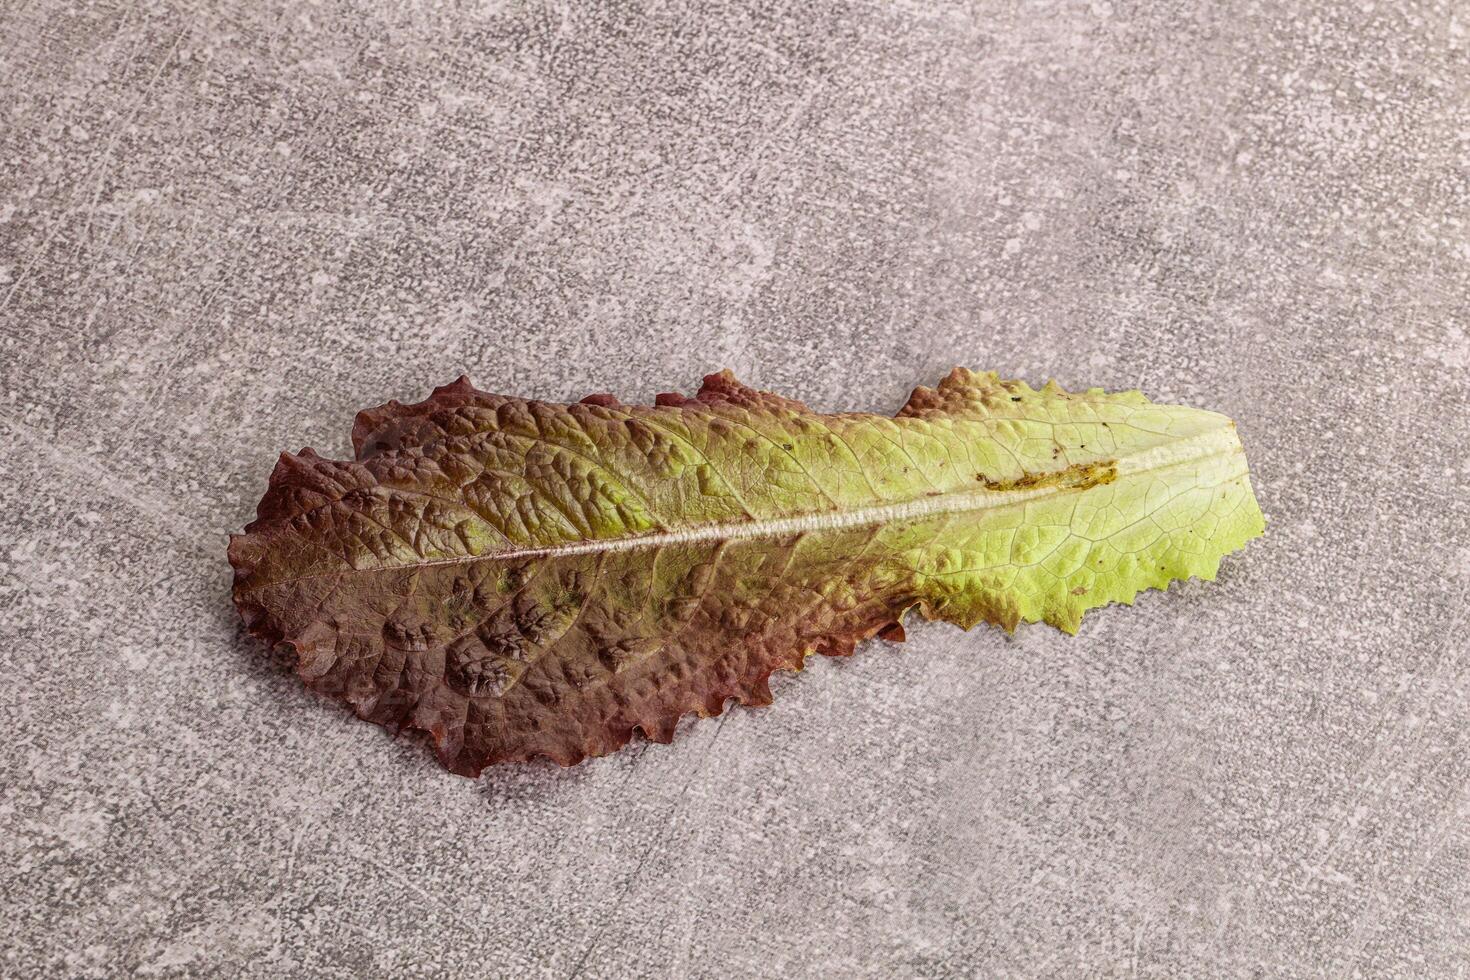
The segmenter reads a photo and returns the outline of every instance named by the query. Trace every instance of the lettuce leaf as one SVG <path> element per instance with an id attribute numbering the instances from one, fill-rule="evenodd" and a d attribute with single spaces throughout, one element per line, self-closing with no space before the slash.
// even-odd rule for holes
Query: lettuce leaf
<path id="1" fill-rule="evenodd" d="M 623 405 L 605 394 L 564 406 L 486 394 L 462 378 L 415 405 L 390 404 L 358 414 L 353 432 L 355 460 L 327 460 L 308 450 L 280 457 L 254 522 L 230 541 L 235 601 L 250 631 L 294 648 L 303 680 L 382 726 L 426 730 L 446 768 L 473 776 L 490 764 L 544 756 L 564 765 L 615 751 L 637 731 L 666 742 L 683 714 L 717 715 L 731 698 L 748 705 L 768 704 L 771 671 L 798 668 L 810 652 L 841 656 L 875 633 L 897 641 L 907 611 L 964 626 L 1042 621 L 1075 633 L 1086 610 L 1191 576 L 1213 579 L 1221 558 L 1264 530 L 1234 423 L 1212 412 L 1152 404 L 1139 393 L 1069 392 L 957 369 L 933 389 L 919 387 L 896 416 L 813 413 L 799 403 L 740 385 L 728 372 L 709 376 L 697 396 L 660 395 L 653 407 Z"/>

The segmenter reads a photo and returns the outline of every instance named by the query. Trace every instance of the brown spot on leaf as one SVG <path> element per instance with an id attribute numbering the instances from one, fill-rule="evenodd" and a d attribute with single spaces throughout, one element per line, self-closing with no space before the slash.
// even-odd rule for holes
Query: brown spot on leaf
<path id="1" fill-rule="evenodd" d="M 984 483 L 987 489 L 999 491 L 1046 488 L 1071 489 L 1081 490 L 1113 482 L 1117 476 L 1116 460 L 1104 461 L 1072 465 L 1061 470 L 1037 473 L 1028 473 L 1016 479 L 996 480 L 977 475 L 977 479 Z"/>

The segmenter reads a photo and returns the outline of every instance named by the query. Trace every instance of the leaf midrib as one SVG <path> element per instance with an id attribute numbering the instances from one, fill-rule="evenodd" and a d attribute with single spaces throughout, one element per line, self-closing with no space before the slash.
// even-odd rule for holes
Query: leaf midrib
<path id="1" fill-rule="evenodd" d="M 787 518 L 760 518 L 738 523 L 710 523 L 673 531 L 660 531 L 610 538 L 598 538 L 555 545 L 500 550 L 482 554 L 433 559 L 361 569 L 350 567 L 288 578 L 256 587 L 252 592 L 308 579 L 363 573 L 411 571 L 433 567 L 491 561 L 531 560 L 674 546 L 706 542 L 794 536 L 814 532 L 851 529 L 948 514 L 994 510 L 1054 495 L 1085 492 L 1093 487 L 1061 485 L 1014 490 L 974 489 L 917 498 L 893 504 L 882 504 L 829 513 L 806 513 Z M 1096 463 L 1117 465 L 1117 480 L 1202 462 L 1219 456 L 1245 455 L 1230 423 L 1174 442 L 1163 443 L 1135 455 Z"/>

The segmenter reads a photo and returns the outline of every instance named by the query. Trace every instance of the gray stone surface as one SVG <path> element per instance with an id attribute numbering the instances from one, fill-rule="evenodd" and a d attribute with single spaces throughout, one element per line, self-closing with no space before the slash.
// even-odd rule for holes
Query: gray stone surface
<path id="1" fill-rule="evenodd" d="M 1470 744 L 1466 604 L 1470 581 L 1470 138 L 1470 15 L 1452 2 L 710 4 L 457 3 L 79 3 L 9 0 L 0 9 L 0 441 L 0 636 L 2 973 L 7 975 L 980 976 L 1465 976 L 1470 969 Z M 563 772 L 549 764 L 493 771 L 477 783 L 444 774 L 427 754 L 306 693 L 283 662 L 241 635 L 229 598 L 224 535 L 247 521 L 279 449 L 345 453 L 352 412 L 468 373 L 481 387 L 561 400 L 600 390 L 643 399 L 721 367 L 822 408 L 888 409 L 957 362 L 1070 385 L 1101 384 L 1226 411 L 1239 421 L 1271 529 L 1208 585 L 1195 582 L 1090 615 L 1080 633 L 918 628 L 906 648 L 877 645 L 778 680 L 775 706 L 686 725 L 672 747 L 643 745 Z"/>

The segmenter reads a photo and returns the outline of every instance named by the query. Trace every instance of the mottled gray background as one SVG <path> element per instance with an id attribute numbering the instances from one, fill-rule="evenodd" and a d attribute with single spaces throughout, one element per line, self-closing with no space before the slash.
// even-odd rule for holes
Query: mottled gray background
<path id="1" fill-rule="evenodd" d="M 3 692 L 0 972 L 10 975 L 874 976 L 1465 976 L 1470 970 L 1470 701 L 1465 612 L 1470 581 L 1470 138 L 1470 12 L 1447 2 L 657 3 L 167 3 L 0 3 L 0 441 L 0 646 Z M 228 595 L 225 535 L 248 520 L 279 449 L 345 453 L 353 411 L 468 374 L 489 390 L 563 400 L 600 390 L 642 400 L 720 367 L 821 408 L 891 409 L 956 363 L 1072 385 L 1139 386 L 1153 397 L 1216 408 L 1238 419 L 1271 529 L 1208 585 L 1195 582 L 1090 615 L 1080 633 L 917 628 L 907 648 L 877 645 L 778 679 L 775 706 L 686 725 L 673 747 L 643 745 L 565 772 L 548 764 L 494 771 L 473 783 L 301 688 L 286 664 L 241 635 Z"/>

